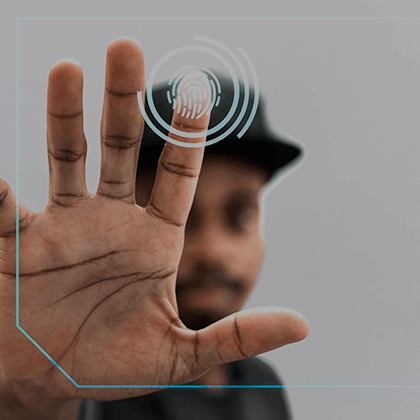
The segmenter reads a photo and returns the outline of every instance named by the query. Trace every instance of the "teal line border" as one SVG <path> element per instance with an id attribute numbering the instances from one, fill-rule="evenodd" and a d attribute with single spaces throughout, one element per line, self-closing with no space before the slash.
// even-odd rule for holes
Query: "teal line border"
<path id="1" fill-rule="evenodd" d="M 85 21 L 90 20 L 100 20 L 104 21 L 109 20 L 154 21 L 219 21 L 227 21 L 388 21 L 392 20 L 411 21 L 416 21 L 420 19 L 420 17 L 19 17 L 15 20 L 48 20 L 81 20 Z"/>
<path id="2" fill-rule="evenodd" d="M 19 19 L 17 19 L 16 24 L 16 327 L 20 328 L 19 327 L 19 204 L 20 200 L 19 185 Z"/>
<path id="3" fill-rule="evenodd" d="M 17 200 L 16 205 L 16 314 L 16 327 L 78 388 L 263 388 L 308 389 L 327 389 L 331 388 L 346 389 L 387 389 L 391 388 L 400 389 L 420 389 L 420 385 L 225 385 L 130 385 L 79 385 L 65 372 L 19 324 L 19 205 L 20 199 L 19 192 L 19 35 L 20 21 L 53 21 L 57 20 L 68 21 L 113 21 L 117 20 L 134 21 L 251 21 L 415 21 L 419 21 L 420 17 L 17 17 L 16 20 L 16 196 Z"/>

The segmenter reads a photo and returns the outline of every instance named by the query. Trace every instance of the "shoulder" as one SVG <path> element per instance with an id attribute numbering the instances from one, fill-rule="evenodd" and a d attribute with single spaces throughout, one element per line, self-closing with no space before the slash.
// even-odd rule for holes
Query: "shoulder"
<path id="1" fill-rule="evenodd" d="M 258 386 L 254 388 L 241 390 L 243 397 L 242 402 L 249 412 L 254 412 L 257 407 L 258 415 L 254 418 L 271 418 L 292 419 L 291 412 L 287 396 L 286 391 L 282 386 L 283 384 L 279 376 L 276 371 L 270 363 L 260 357 L 254 357 L 232 363 L 240 377 L 235 379 L 241 384 L 246 385 L 274 385 L 274 388 L 262 389 Z"/>
<path id="2" fill-rule="evenodd" d="M 269 362 L 259 357 L 253 357 L 232 363 L 233 370 L 235 377 L 240 378 L 243 383 L 263 385 L 282 385 L 282 382 L 279 376 Z"/>

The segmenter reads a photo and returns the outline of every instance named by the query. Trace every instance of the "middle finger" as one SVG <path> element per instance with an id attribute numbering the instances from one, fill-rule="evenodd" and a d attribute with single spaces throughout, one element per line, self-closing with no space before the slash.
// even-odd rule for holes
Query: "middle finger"
<path id="1" fill-rule="evenodd" d="M 137 98 L 137 91 L 144 91 L 144 58 L 142 48 L 136 40 L 124 37 L 116 39 L 109 44 L 107 52 L 104 102 L 101 123 L 101 173 L 97 193 L 101 195 L 124 200 L 135 204 L 135 178 L 138 155 L 144 122 L 139 109 Z"/>

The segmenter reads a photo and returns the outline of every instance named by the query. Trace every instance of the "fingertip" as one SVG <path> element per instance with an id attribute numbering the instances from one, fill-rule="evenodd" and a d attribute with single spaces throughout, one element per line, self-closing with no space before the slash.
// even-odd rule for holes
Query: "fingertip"
<path id="1" fill-rule="evenodd" d="M 61 115 L 70 115 L 75 114 L 81 111 L 83 107 L 82 101 L 83 83 L 83 71 L 81 66 L 76 60 L 69 58 L 64 58 L 55 62 L 50 70 L 48 80 L 48 111 L 54 114 Z"/>
<path id="2" fill-rule="evenodd" d="M 188 130 L 191 128 L 206 129 L 209 123 L 212 100 L 210 83 L 206 74 L 197 70 L 190 70 L 183 78 L 179 84 L 174 112 L 175 122 Z"/>
<path id="3" fill-rule="evenodd" d="M 209 97 L 211 98 L 211 90 L 210 83 L 206 74 L 203 72 L 195 70 L 191 70 L 183 77 L 179 85 L 178 94 L 184 91 L 191 99 L 196 92 L 196 101 L 200 101 L 204 105 Z M 206 93 L 203 96 L 199 95 L 200 90 L 202 94 Z"/>
<path id="4" fill-rule="evenodd" d="M 83 77 L 83 71 L 82 67 L 78 61 L 72 58 L 63 58 L 54 62 L 50 70 L 49 75 L 49 79 L 53 78 L 72 77 Z"/>
<path id="5" fill-rule="evenodd" d="M 308 336 L 310 329 L 309 323 L 305 316 L 296 310 L 290 309 L 289 329 L 291 337 L 294 340 L 290 342 L 298 342 L 304 340 Z"/>
<path id="6" fill-rule="evenodd" d="M 144 54 L 142 46 L 135 38 L 128 37 L 119 37 L 110 42 L 107 48 L 106 57 L 107 64 L 106 69 L 106 87 L 111 91 L 122 94 L 129 94 L 137 91 L 144 90 Z"/>
<path id="7" fill-rule="evenodd" d="M 250 315 L 249 319 L 252 323 L 258 318 L 261 328 L 266 328 L 266 331 L 272 331 L 268 335 L 268 342 L 272 337 L 273 341 L 269 346 L 274 345 L 273 348 L 301 341 L 305 339 L 309 333 L 309 324 L 306 318 L 299 311 L 290 308 L 269 306 L 267 307 L 263 307 L 241 311 L 239 314 Z"/>
<path id="8" fill-rule="evenodd" d="M 143 48 L 138 40 L 132 37 L 128 36 L 121 36 L 112 40 L 108 45 L 107 50 L 108 52 L 112 52 L 115 48 L 119 48 L 124 47 L 122 48 L 132 49 L 143 52 Z"/>

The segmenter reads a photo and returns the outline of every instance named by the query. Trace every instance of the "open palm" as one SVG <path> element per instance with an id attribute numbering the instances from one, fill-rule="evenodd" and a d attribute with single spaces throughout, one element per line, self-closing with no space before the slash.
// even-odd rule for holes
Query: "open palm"
<path id="1" fill-rule="evenodd" d="M 175 283 L 183 246 L 184 228 L 192 202 L 200 170 L 204 148 L 185 148 L 167 143 L 161 157 L 151 200 L 144 209 L 135 204 L 135 181 L 137 160 L 143 128 L 143 121 L 137 102 L 137 91 L 144 91 L 144 65 L 142 49 L 134 40 L 123 38 L 112 41 L 107 51 L 106 82 L 101 129 L 102 164 L 97 194 L 88 194 L 85 181 L 86 141 L 83 132 L 82 94 L 83 76 L 79 65 L 69 60 L 55 63 L 49 75 L 47 132 L 50 173 L 49 203 L 44 210 L 35 214 L 19 205 L 19 326 L 79 385 L 164 385 L 186 383 L 200 376 L 213 366 L 261 353 L 304 338 L 308 330 L 307 321 L 295 311 L 280 309 L 245 311 L 228 317 L 200 331 L 188 330 L 179 319 L 175 295 Z M 77 388 L 16 326 L 16 249 L 15 198 L 6 183 L 0 179 L 0 368 L 11 381 L 54 399 L 71 398 L 117 399 L 152 392 L 146 388 Z M 202 132 L 207 130 L 209 115 L 190 121 L 175 112 L 171 127 L 192 132 Z M 208 83 L 200 72 L 188 75 L 209 89 Z M 203 143 L 205 137 L 190 140 Z"/>

